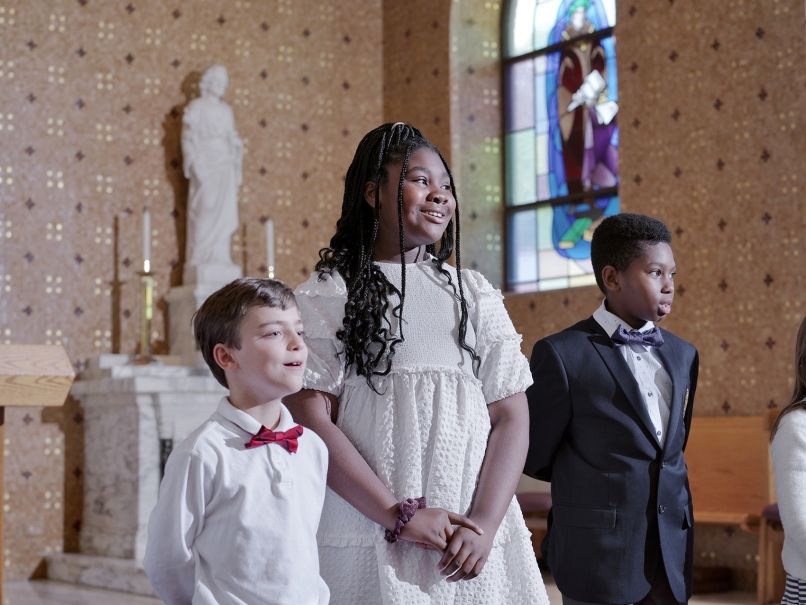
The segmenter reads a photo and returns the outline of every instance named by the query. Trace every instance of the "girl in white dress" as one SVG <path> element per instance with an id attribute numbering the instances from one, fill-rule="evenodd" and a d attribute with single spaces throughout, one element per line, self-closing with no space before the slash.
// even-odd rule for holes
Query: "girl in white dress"
<path id="1" fill-rule="evenodd" d="M 461 269 L 459 215 L 452 175 L 438 150 L 415 128 L 400 123 L 384 125 L 368 133 L 360 143 L 346 177 L 342 215 L 312 277 L 295 290 L 310 353 L 302 392 L 284 400 L 298 421 L 317 432 L 330 448 L 328 489 L 318 536 L 321 574 L 330 587 L 332 605 L 497 605 L 549 605 L 528 533 L 514 494 L 528 448 L 528 411 L 524 391 L 532 382 L 528 365 L 520 350 L 520 340 L 502 303 L 502 295 L 477 272 Z M 410 515 L 401 501 L 423 497 L 428 506 Z M 457 269 L 444 262 L 455 252 Z"/>

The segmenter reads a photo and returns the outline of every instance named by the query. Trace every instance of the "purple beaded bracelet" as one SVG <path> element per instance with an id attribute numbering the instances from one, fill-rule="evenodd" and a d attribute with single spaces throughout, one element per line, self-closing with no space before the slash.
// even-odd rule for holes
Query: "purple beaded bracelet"
<path id="1" fill-rule="evenodd" d="M 384 537 L 388 543 L 393 543 L 398 540 L 402 529 L 413 517 L 415 513 L 418 509 L 426 508 L 426 497 L 415 498 L 417 499 L 409 498 L 399 503 L 400 513 L 397 518 L 396 524 L 392 530 L 386 529 Z"/>

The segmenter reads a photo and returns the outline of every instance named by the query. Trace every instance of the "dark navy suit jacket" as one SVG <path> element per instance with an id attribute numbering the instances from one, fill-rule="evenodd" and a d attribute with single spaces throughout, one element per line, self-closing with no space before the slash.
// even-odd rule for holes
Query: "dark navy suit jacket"
<path id="1" fill-rule="evenodd" d="M 600 325 L 592 317 L 535 343 L 530 364 L 535 383 L 527 390 L 530 412 L 530 446 L 524 473 L 551 483 L 552 507 L 548 521 L 548 533 L 540 548 L 561 592 L 572 599 L 600 603 L 636 603 L 648 594 L 661 556 L 675 599 L 684 603 L 691 595 L 693 525 L 691 498 L 683 453 L 688 437 L 698 373 L 698 353 L 694 346 L 662 329 L 664 345 L 655 350 L 674 384 L 665 447 L 661 448 L 636 380 L 623 356 Z"/>

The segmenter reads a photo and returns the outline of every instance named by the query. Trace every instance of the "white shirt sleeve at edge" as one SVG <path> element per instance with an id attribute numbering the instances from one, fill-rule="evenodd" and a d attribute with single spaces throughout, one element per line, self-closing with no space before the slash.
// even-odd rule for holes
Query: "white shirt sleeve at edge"
<path id="1" fill-rule="evenodd" d="M 151 514 L 148 525 L 148 538 L 143 565 L 157 595 L 168 605 L 190 605 L 195 589 L 195 563 L 191 547 L 203 525 L 206 497 L 212 486 L 212 472 L 197 454 L 185 451 L 175 451 L 168 459 L 163 480 L 160 486 L 158 502 Z"/>
<path id="2" fill-rule="evenodd" d="M 797 565 L 800 569 L 787 569 L 788 573 L 806 581 L 806 410 L 797 410 L 788 414 L 782 420 L 771 447 L 779 507 L 785 534 L 785 558 L 790 567 Z"/>

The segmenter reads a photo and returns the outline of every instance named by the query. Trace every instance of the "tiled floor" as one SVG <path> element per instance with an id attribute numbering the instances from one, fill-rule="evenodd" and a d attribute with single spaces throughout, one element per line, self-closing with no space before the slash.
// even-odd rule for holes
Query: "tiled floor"
<path id="1" fill-rule="evenodd" d="M 733 591 L 728 593 L 721 593 L 705 595 L 697 595 L 689 601 L 689 605 L 750 605 L 755 604 L 755 594 L 748 592 Z M 551 605 L 561 605 L 562 601 L 561 594 L 554 583 L 552 577 L 543 575 Z"/>
<path id="2" fill-rule="evenodd" d="M 162 601 L 157 599 L 85 587 L 80 587 L 76 585 L 43 580 L 26 582 L 6 582 L 4 586 L 3 605 L 162 605 Z"/>
<path id="3" fill-rule="evenodd" d="M 49 581 L 39 581 L 26 582 L 9 582 L 5 584 L 3 605 L 161 605 L 161 601 L 155 599 Z M 709 595 L 699 595 L 690 601 L 690 605 L 749 605 L 755 602 L 753 593 L 732 592 Z M 561 605 L 560 593 L 549 576 L 545 581 L 551 605 Z"/>

